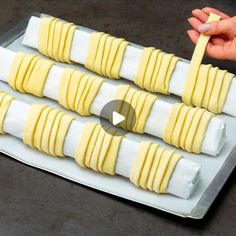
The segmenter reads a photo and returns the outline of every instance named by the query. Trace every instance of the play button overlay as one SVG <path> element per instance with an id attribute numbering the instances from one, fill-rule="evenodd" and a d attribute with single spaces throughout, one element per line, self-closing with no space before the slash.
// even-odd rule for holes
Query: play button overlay
<path id="1" fill-rule="evenodd" d="M 115 100 L 108 102 L 102 109 L 100 113 L 100 123 L 105 131 L 110 134 L 113 135 L 117 136 L 121 136 L 125 135 L 131 131 L 132 131 L 136 121 L 136 116 L 135 111 L 132 106 L 128 103 L 124 101 L 120 100 Z"/>
<path id="2" fill-rule="evenodd" d="M 125 120 L 125 116 L 124 116 L 119 113 L 115 111 L 113 111 L 112 118 L 112 123 L 114 126 L 119 124 L 120 123 Z"/>

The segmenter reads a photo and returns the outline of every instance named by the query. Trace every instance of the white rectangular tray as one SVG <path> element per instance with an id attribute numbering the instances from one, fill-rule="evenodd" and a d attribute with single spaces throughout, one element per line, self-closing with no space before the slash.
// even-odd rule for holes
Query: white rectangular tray
<path id="1" fill-rule="evenodd" d="M 235 137 L 236 125 L 236 118 L 225 115 L 219 115 L 222 119 L 226 120 L 227 127 L 226 132 L 227 139 L 226 144 L 220 154 L 216 157 L 207 156 L 202 154 L 200 155 L 191 154 L 181 150 L 176 150 L 186 158 L 202 164 L 201 175 L 201 179 L 200 183 L 190 199 L 186 200 L 166 194 L 162 195 L 142 190 L 137 188 L 130 183 L 128 179 L 118 176 L 113 177 L 107 176 L 85 169 L 79 167 L 71 157 L 63 160 L 48 156 L 25 146 L 22 141 L 14 137 L 7 135 L 0 136 L 0 152 L 29 165 L 55 174 L 81 184 L 133 201 L 167 212 L 183 217 L 199 219 L 203 218 L 227 179 L 230 175 L 236 164 L 236 148 L 233 148 L 236 143 Z M 30 16 L 27 18 L 14 27 L 8 32 L 0 37 L 0 45 L 15 51 L 20 50 L 37 54 L 38 52 L 32 49 L 24 47 L 21 42 Z M 59 106 L 56 102 L 46 98 L 37 98 L 30 95 L 21 94 L 12 90 L 6 83 L 0 82 L 0 89 L 8 92 L 20 100 L 30 104 L 37 102 L 45 103 L 59 108 Z M 171 149 L 176 149 L 167 145 L 157 138 L 147 135 L 128 134 L 129 138 L 139 141 L 142 140 L 149 140 L 158 143 Z M 172 96 L 167 97 L 159 95 L 160 98 L 169 102 L 180 102 L 179 98 Z M 77 116 L 78 119 L 83 122 L 90 121 L 99 121 L 98 117 L 88 117 L 86 118 Z M 75 65 L 73 67 L 85 70 L 81 65 Z M 41 15 L 36 13 L 35 16 Z M 116 83 L 110 81 L 107 82 Z M 128 81 L 122 81 L 128 83 Z"/>

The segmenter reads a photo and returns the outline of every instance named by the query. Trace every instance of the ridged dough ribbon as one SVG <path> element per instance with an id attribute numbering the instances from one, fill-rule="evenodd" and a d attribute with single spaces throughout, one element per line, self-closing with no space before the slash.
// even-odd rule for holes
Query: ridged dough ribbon
<path id="1" fill-rule="evenodd" d="M 12 101 L 13 101 L 14 98 L 6 93 L 2 91 L 0 91 L 0 134 L 4 134 L 3 126 L 5 118 Z"/>
<path id="2" fill-rule="evenodd" d="M 167 123 L 164 131 L 163 140 L 167 143 L 173 145 L 178 148 L 181 148 L 190 152 L 196 153 L 200 153 L 202 145 L 206 132 L 209 123 L 214 114 L 204 109 L 199 108 L 195 107 L 195 108 L 185 105 L 182 103 L 176 103 L 173 107 Z"/>
<path id="3" fill-rule="evenodd" d="M 43 92 L 44 86 L 50 70 L 51 68 L 54 64 L 52 61 L 43 59 L 37 56 L 21 52 L 17 52 L 12 64 L 10 71 L 9 78 L 9 85 L 15 90 L 19 91 L 23 93 L 29 93 L 39 97 L 43 97 Z"/>
<path id="4" fill-rule="evenodd" d="M 134 183 L 136 186 L 153 191 L 157 193 L 166 193 L 169 181 L 174 170 L 178 162 L 181 158 L 181 155 L 177 154 L 176 152 L 167 150 L 159 145 L 148 142 L 142 142 L 139 149 L 138 154 L 132 167 L 130 177 L 130 181 Z"/>
<path id="5" fill-rule="evenodd" d="M 31 109 L 25 125 L 23 139 L 24 143 L 32 147 L 51 155 L 60 157 L 64 157 L 63 149 L 65 138 L 70 125 L 74 118 L 73 116 L 67 114 L 61 110 L 52 108 L 42 104 L 34 104 Z"/>
<path id="6" fill-rule="evenodd" d="M 123 58 L 128 42 L 121 38 L 116 38 L 102 32 L 92 32 L 87 55 L 86 61 L 85 63 L 85 67 L 101 75 L 114 79 L 118 79 L 120 78 L 119 74 Z"/>
<path id="7" fill-rule="evenodd" d="M 70 58 L 71 47 L 74 34 L 76 27 L 73 23 L 71 23 L 65 22 L 53 17 L 43 17 L 41 20 L 39 31 L 38 44 L 38 48 L 41 53 L 58 61 L 62 62 L 71 63 Z"/>
<path id="8" fill-rule="evenodd" d="M 207 35 L 201 34 L 199 38 L 193 54 L 189 68 L 187 82 L 186 82 L 182 98 L 186 104 L 195 106 L 199 107 L 203 107 L 215 113 L 221 113 L 229 90 L 234 75 L 230 73 L 225 70 L 221 70 L 217 67 L 212 67 L 212 65 L 201 65 L 202 60 L 208 42 L 211 37 Z M 207 22 L 218 21 L 221 17 L 212 13 L 211 13 L 207 21 Z"/>
<path id="9" fill-rule="evenodd" d="M 59 103 L 66 108 L 77 112 L 81 115 L 85 116 L 87 115 L 91 115 L 90 110 L 92 104 L 103 82 L 103 79 L 89 74 L 80 72 L 73 69 L 68 68 L 63 72 L 62 78 L 60 82 L 59 93 L 59 100 L 58 98 Z"/>
<path id="10" fill-rule="evenodd" d="M 173 55 L 174 54 L 169 54 L 165 53 L 158 49 L 156 49 L 152 47 L 147 47 L 149 48 L 144 48 L 142 53 L 141 58 L 135 78 L 134 82 L 140 87 L 152 92 L 157 92 L 165 94 L 169 94 L 169 82 L 172 74 L 179 59 L 179 58 Z"/>
<path id="11" fill-rule="evenodd" d="M 80 141 L 77 147 L 75 159 L 78 164 L 82 167 L 90 168 L 98 172 L 105 173 L 112 175 L 115 175 L 115 167 L 118 153 L 121 141 L 123 137 L 121 136 L 115 136 L 108 133 L 98 124 L 94 123 L 86 123 L 84 130 L 80 139 Z"/>
<path id="12" fill-rule="evenodd" d="M 144 133 L 144 129 L 148 118 L 152 109 L 152 107 L 157 98 L 157 97 L 148 92 L 140 91 L 131 87 L 130 85 L 119 85 L 116 92 L 116 100 L 126 101 L 125 102 L 129 104 L 130 104 L 133 109 L 133 110 L 129 109 L 125 104 L 121 102 L 117 110 L 119 113 L 126 117 L 125 121 L 120 124 L 120 126 L 124 129 L 139 133 Z"/>

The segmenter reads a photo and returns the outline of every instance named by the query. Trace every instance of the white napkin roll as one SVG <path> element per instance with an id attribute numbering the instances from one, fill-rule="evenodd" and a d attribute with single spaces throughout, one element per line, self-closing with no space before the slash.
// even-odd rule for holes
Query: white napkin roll
<path id="1" fill-rule="evenodd" d="M 168 185 L 168 193 L 175 195 L 179 197 L 187 199 L 192 194 L 198 183 L 200 178 L 200 164 L 195 163 L 186 159 L 182 158 L 177 164 L 175 169 L 172 175 Z M 3 126 L 5 132 L 18 138 L 23 139 L 23 135 L 24 129 L 26 122 L 31 107 L 32 106 L 17 100 L 13 100 L 6 115 Z M 120 175 L 129 178 L 130 174 L 131 168 L 137 155 L 139 147 L 139 143 L 128 139 L 129 138 L 123 138 L 118 155 L 116 167 L 115 172 Z M 79 122 L 78 120 L 74 120 L 71 124 L 67 133 L 63 149 L 64 150 L 64 154 L 73 158 L 75 157 L 75 152 L 83 131 L 84 123 Z"/>
<path id="2" fill-rule="evenodd" d="M 162 138 L 167 122 L 173 106 L 172 104 L 157 99 L 153 106 L 149 116 L 147 120 L 144 132 L 154 136 Z M 204 138 L 201 150 L 201 152 L 214 156 L 218 154 L 223 146 L 225 142 L 224 133 L 225 127 L 225 123 L 223 120 L 213 117 L 210 122 L 207 129 L 205 138 Z M 105 104 L 115 99 L 115 95 L 117 86 L 106 82 L 104 82 L 101 87 L 91 107 L 91 113 L 92 113 L 100 117 L 100 113 Z M 58 96 L 60 80 L 65 69 L 59 66 L 55 65 L 51 68 L 44 89 L 43 94 L 47 97 L 58 101 Z M 11 66 L 16 53 L 4 48 L 0 47 L 0 80 L 8 82 L 8 79 Z"/>
<path id="3" fill-rule="evenodd" d="M 82 27 L 77 29 L 76 29 L 72 43 L 70 59 L 75 62 L 82 64 L 84 64 L 86 59 L 87 52 L 89 45 L 90 36 L 92 31 Z M 129 45 L 126 50 L 124 56 L 122 63 L 120 72 L 120 76 L 129 80 L 134 81 L 135 76 L 140 60 L 141 55 L 143 48 L 142 46 L 133 45 Z M 189 64 L 189 61 L 185 60 L 180 60 L 177 64 L 175 69 L 171 77 L 170 82 L 170 93 L 180 96 L 182 96 L 187 77 L 187 73 Z M 37 17 L 32 16 L 29 21 L 24 37 L 23 44 L 30 47 L 37 49 L 38 47 L 38 43 L 39 27 L 41 19 Z M 223 107 L 223 112 L 231 115 L 236 116 L 236 108 L 235 104 L 236 98 L 236 80 L 234 76 L 225 103 Z"/>

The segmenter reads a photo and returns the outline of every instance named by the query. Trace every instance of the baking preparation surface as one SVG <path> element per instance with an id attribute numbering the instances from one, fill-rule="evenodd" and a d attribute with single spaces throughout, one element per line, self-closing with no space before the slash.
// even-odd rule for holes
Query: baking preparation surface
<path id="1" fill-rule="evenodd" d="M 235 219 L 235 202 L 233 197 L 236 191 L 233 182 L 235 172 L 215 203 L 203 223 L 190 223 L 176 218 L 125 200 L 121 200 L 69 182 L 31 168 L 7 158 L 1 156 L 0 163 L 0 214 L 0 233 L 5 234 L 21 234 L 37 232 L 50 234 L 75 234 L 79 232 L 83 234 L 104 233 L 108 234 L 112 233 L 157 234 L 184 234 L 206 232 L 207 228 L 212 235 L 219 232 L 228 234 L 235 233 L 234 223 Z M 129 8 L 129 3 L 123 2 L 106 4 L 106 0 L 99 4 L 93 1 L 84 3 L 79 1 L 72 10 L 71 5 L 61 2 L 53 4 L 49 2 L 34 4 L 34 2 L 22 4 L 11 22 L 11 13 L 20 5 L 20 0 L 11 5 L 4 4 L 9 13 L 1 23 L 1 34 L 33 11 L 41 11 L 99 30 L 104 30 L 118 36 L 122 36 L 131 41 L 144 45 L 151 45 L 161 48 L 167 52 L 172 52 L 181 57 L 190 58 L 193 48 L 185 33 L 188 26 L 186 20 L 193 8 L 198 7 L 188 3 L 184 11 L 180 8 L 165 22 L 163 12 L 169 11 L 170 16 L 169 2 L 144 5 L 135 3 L 134 8 Z M 206 58 L 206 62 L 212 63 L 235 73 L 234 63 L 212 61 Z M 231 6 L 226 3 L 214 7 L 232 14 L 236 6 Z M 181 26 L 175 29 L 176 14 Z M 141 25 L 134 30 L 130 30 L 134 24 Z M 169 37 L 171 32 L 176 37 Z M 184 224 L 193 225 L 186 228 Z M 86 15 L 81 9 L 86 9 Z M 6 11 L 0 13 L 5 16 Z M 228 226 L 232 221 L 232 227 Z M 73 14 L 68 13 L 70 9 Z M 113 14 L 109 13 L 110 9 Z"/>

